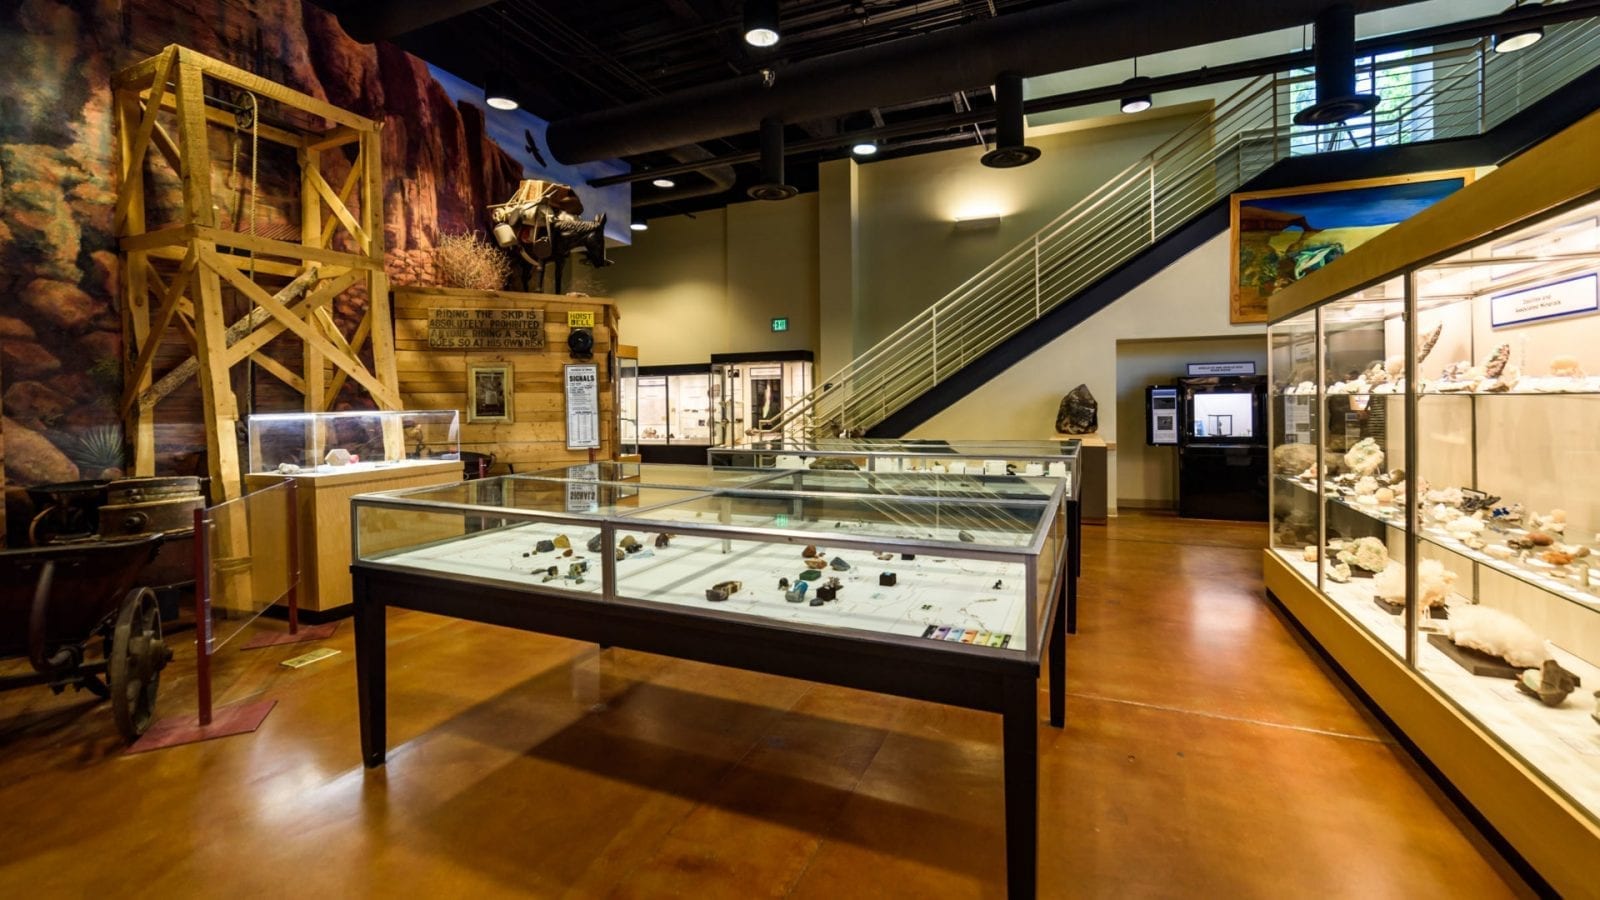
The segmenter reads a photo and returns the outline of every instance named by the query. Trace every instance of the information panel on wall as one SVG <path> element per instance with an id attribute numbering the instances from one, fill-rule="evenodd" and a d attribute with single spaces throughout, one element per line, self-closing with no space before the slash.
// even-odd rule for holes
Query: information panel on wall
<path id="1" fill-rule="evenodd" d="M 540 350 L 545 347 L 544 310 L 455 308 L 429 308 L 428 313 L 428 345 L 430 349 L 484 350 L 492 349 Z"/>
<path id="2" fill-rule="evenodd" d="M 567 443 L 567 449 L 590 449 L 600 447 L 600 425 L 598 379 L 598 366 L 594 364 L 569 364 L 564 366 Z"/>

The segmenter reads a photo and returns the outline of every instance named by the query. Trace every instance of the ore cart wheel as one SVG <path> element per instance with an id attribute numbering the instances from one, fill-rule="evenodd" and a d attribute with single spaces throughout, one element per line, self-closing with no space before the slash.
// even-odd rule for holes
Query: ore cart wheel
<path id="1" fill-rule="evenodd" d="M 161 671 L 173 655 L 162 640 L 159 610 L 154 593 L 148 588 L 136 588 L 128 593 L 123 602 L 114 628 L 108 674 L 113 713 L 119 731 L 130 743 L 142 735 L 152 721 Z"/>

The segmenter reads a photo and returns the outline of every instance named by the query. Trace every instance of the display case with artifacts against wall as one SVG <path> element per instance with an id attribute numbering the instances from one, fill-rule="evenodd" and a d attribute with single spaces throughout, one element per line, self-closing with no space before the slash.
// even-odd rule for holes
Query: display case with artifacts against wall
<path id="1" fill-rule="evenodd" d="M 1264 566 L 1268 588 L 1462 793 L 1560 893 L 1595 897 L 1594 860 L 1600 856 L 1600 481 L 1600 175 L 1582 161 L 1600 137 L 1600 117 L 1592 116 L 1273 298 L 1269 333 L 1273 424 L 1273 531 Z"/>

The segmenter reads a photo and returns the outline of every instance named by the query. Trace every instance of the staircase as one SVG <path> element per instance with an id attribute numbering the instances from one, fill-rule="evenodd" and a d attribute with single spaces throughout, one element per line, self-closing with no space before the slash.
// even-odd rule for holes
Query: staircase
<path id="1" fill-rule="evenodd" d="M 1485 39 L 1406 56 L 1378 57 L 1358 70 L 1358 90 L 1379 92 L 1386 100 L 1371 117 L 1310 129 L 1291 125 L 1293 112 L 1312 102 L 1313 77 L 1309 69 L 1260 77 L 1245 84 L 1228 98 L 943 297 L 786 408 L 777 427 L 793 442 L 861 435 L 1162 241 L 1272 166 L 1291 157 L 1360 148 L 1385 147 L 1482 135 L 1594 67 L 1600 56 L 1600 20 L 1580 20 L 1548 28 L 1544 40 L 1520 52 L 1497 56 Z"/>

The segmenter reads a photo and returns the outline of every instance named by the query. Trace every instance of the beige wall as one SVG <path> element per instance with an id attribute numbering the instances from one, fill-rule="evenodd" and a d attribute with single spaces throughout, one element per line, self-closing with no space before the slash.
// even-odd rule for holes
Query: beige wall
<path id="1" fill-rule="evenodd" d="M 1229 239 L 1225 230 L 1068 332 L 1038 350 L 911 432 L 910 437 L 1017 439 L 1044 439 L 1054 435 L 1054 418 L 1062 395 L 1079 383 L 1086 383 L 1099 402 L 1100 434 L 1117 448 L 1108 453 L 1108 483 L 1112 512 L 1120 484 L 1119 468 L 1118 351 L 1118 341 L 1226 336 L 1264 340 L 1265 326 L 1232 326 L 1228 320 Z"/>

